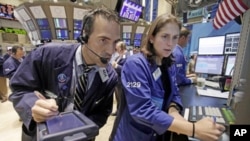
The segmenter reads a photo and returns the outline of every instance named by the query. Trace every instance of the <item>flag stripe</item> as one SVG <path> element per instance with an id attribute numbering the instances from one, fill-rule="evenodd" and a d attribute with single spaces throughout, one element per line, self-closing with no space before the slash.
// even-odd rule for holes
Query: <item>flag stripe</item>
<path id="1" fill-rule="evenodd" d="M 245 12 L 245 11 L 250 8 L 245 4 L 244 4 L 242 0 L 225 0 L 220 3 L 213 22 L 213 25 L 215 29 L 219 29 L 220 28 L 226 24 L 230 21 L 234 19 L 238 16 Z"/>

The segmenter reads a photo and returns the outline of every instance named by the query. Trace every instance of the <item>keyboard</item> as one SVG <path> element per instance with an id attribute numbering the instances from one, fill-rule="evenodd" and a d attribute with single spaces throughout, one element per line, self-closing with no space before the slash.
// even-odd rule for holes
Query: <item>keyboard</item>
<path id="1" fill-rule="evenodd" d="M 219 83 L 218 82 L 208 81 L 206 79 L 205 84 L 205 85 L 216 89 L 220 89 Z"/>
<path id="2" fill-rule="evenodd" d="M 222 92 L 219 90 L 218 90 L 211 88 L 207 88 L 203 89 L 197 89 L 198 96 L 199 95 L 213 97 L 222 98 L 227 99 L 229 96 L 229 92 Z"/>
<path id="3" fill-rule="evenodd" d="M 226 108 L 222 108 L 206 106 L 192 106 L 190 107 L 185 109 L 184 118 L 185 118 L 192 122 L 195 122 L 205 117 L 211 117 L 216 119 L 216 122 L 224 125 L 229 126 L 229 124 L 234 124 L 235 120 L 235 117 L 233 113 L 230 109 Z"/>

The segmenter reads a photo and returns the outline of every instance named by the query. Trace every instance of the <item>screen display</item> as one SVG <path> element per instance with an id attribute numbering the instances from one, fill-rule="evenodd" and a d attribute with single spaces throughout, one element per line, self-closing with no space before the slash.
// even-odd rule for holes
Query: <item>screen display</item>
<path id="1" fill-rule="evenodd" d="M 51 30 L 46 29 L 48 30 L 40 30 L 41 38 L 44 39 L 52 39 Z"/>
<path id="2" fill-rule="evenodd" d="M 236 54 L 238 49 L 240 36 L 240 33 L 229 33 L 231 34 L 226 34 L 225 45 L 224 53 L 227 54 Z"/>
<path id="3" fill-rule="evenodd" d="M 76 39 L 80 36 L 81 32 L 80 30 L 74 30 L 74 39 Z"/>
<path id="4" fill-rule="evenodd" d="M 82 20 L 74 20 L 74 29 L 81 30 L 82 28 Z"/>
<path id="5" fill-rule="evenodd" d="M 228 56 L 226 66 L 225 75 L 228 76 L 232 76 L 233 74 L 233 68 L 235 64 L 236 56 L 234 55 L 230 55 L 232 56 Z"/>
<path id="6" fill-rule="evenodd" d="M 215 36 L 213 37 L 203 37 L 199 38 L 198 53 L 200 55 L 222 55 L 224 50 L 224 48 L 225 36 Z"/>
<path id="7" fill-rule="evenodd" d="M 10 19 L 14 20 L 12 19 L 16 20 L 14 16 L 14 12 L 13 11 L 15 7 L 15 6 L 10 5 L 8 4 L 4 4 L 0 3 L 0 18 Z"/>
<path id="8" fill-rule="evenodd" d="M 130 46 L 131 45 L 130 40 L 131 39 L 123 39 L 123 40 L 127 46 Z"/>
<path id="9" fill-rule="evenodd" d="M 129 32 L 123 32 L 123 39 L 130 39 L 131 37 L 131 33 Z"/>
<path id="10" fill-rule="evenodd" d="M 68 31 L 65 29 L 57 29 L 56 31 L 56 35 L 57 39 L 68 39 Z"/>
<path id="11" fill-rule="evenodd" d="M 48 20 L 49 19 L 36 19 L 37 21 L 37 23 L 40 29 L 49 29 L 50 27 Z"/>
<path id="12" fill-rule="evenodd" d="M 198 55 L 196 60 L 195 71 L 197 73 L 210 74 L 221 75 L 222 73 L 224 61 L 224 55 L 206 55 L 208 56 L 204 55 Z"/>
<path id="13" fill-rule="evenodd" d="M 34 31 L 35 30 L 35 26 L 32 20 L 28 20 L 27 22 L 26 20 L 27 27 L 28 27 L 30 31 Z"/>
<path id="14" fill-rule="evenodd" d="M 55 29 L 56 28 L 61 28 L 59 29 L 63 28 L 67 28 L 66 19 L 62 18 L 54 18 Z"/>
<path id="15" fill-rule="evenodd" d="M 85 125 L 86 124 L 77 117 L 77 116 L 72 113 L 68 113 L 70 114 L 65 114 L 59 115 L 53 118 L 46 121 L 46 123 L 49 134 L 55 133 L 67 130 L 73 129 L 79 127 L 81 127 Z"/>
<path id="16" fill-rule="evenodd" d="M 141 40 L 134 40 L 134 46 L 136 47 L 140 47 L 141 45 Z"/>
<path id="17" fill-rule="evenodd" d="M 142 38 L 142 33 L 135 33 L 134 39 L 138 39 L 141 40 Z"/>
<path id="18" fill-rule="evenodd" d="M 124 1 L 122 7 L 119 13 L 119 16 L 123 18 L 125 18 L 129 20 L 137 22 L 139 19 L 142 12 L 143 7 L 140 5 L 133 2 L 132 2 L 125 0 Z"/>

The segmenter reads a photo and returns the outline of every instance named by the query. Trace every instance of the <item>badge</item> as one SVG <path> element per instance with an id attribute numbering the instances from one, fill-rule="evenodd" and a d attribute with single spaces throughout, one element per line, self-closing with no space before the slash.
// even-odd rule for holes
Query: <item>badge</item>
<path id="1" fill-rule="evenodd" d="M 62 83 L 66 82 L 67 76 L 64 74 L 59 74 L 57 78 L 58 80 L 58 82 Z"/>
<path id="2" fill-rule="evenodd" d="M 101 78 L 102 82 L 104 82 L 108 80 L 109 78 L 108 73 L 106 69 L 107 68 L 99 68 L 99 74 Z"/>
<path id="3" fill-rule="evenodd" d="M 153 72 L 153 76 L 155 81 L 158 80 L 158 79 L 161 75 L 161 71 L 159 67 Z"/>

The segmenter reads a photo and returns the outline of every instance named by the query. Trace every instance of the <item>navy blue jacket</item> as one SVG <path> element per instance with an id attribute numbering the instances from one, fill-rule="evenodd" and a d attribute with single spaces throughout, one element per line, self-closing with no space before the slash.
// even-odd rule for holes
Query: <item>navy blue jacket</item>
<path id="1" fill-rule="evenodd" d="M 50 43 L 36 49 L 28 54 L 22 63 L 19 67 L 19 69 L 12 78 L 10 82 L 11 87 L 13 92 L 10 96 L 10 99 L 13 103 L 15 109 L 19 115 L 21 117 L 26 128 L 30 130 L 34 123 L 32 119 L 31 109 L 35 103 L 35 101 L 39 98 L 34 94 L 34 90 L 41 91 L 48 90 L 56 94 L 60 97 L 67 97 L 61 104 L 61 109 L 63 109 L 67 106 L 66 103 L 67 99 L 72 99 L 72 95 L 70 98 L 70 88 L 75 86 L 71 86 L 72 79 L 73 61 L 75 57 L 75 53 L 77 48 L 81 44 L 54 43 Z M 114 88 L 117 82 L 117 75 L 110 63 L 106 68 L 109 76 L 109 80 L 102 82 L 98 72 L 94 77 L 93 84 L 87 91 L 86 95 L 90 95 L 85 103 L 81 112 L 93 121 L 101 128 L 106 122 L 108 117 L 112 111 L 113 97 Z"/>
<path id="2" fill-rule="evenodd" d="M 18 68 L 21 63 L 20 61 L 19 61 L 15 58 L 11 56 L 6 60 L 4 61 L 3 66 L 3 72 L 4 76 L 5 76 L 10 79 L 11 79 L 14 74 L 18 69 Z"/>

